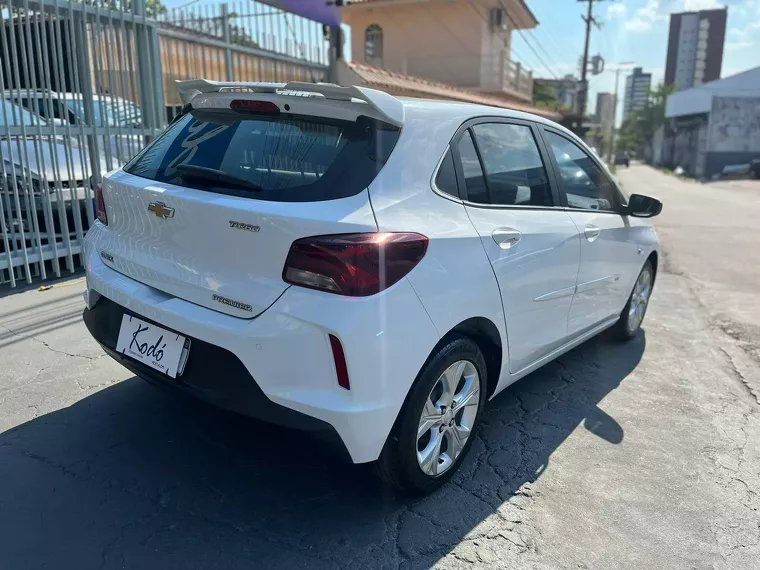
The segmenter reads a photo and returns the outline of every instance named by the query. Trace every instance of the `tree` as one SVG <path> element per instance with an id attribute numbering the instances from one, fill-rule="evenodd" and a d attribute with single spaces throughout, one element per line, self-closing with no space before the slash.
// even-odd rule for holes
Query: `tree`
<path id="1" fill-rule="evenodd" d="M 548 85 L 535 81 L 533 88 L 533 94 L 534 104 L 538 107 L 555 110 L 559 109 L 562 105 L 561 101 L 558 96 L 556 89 Z"/>
<path id="2" fill-rule="evenodd" d="M 166 6 L 159 0 L 146 0 L 146 14 L 148 17 L 155 18 L 159 15 L 164 15 L 167 11 Z"/>
<path id="3" fill-rule="evenodd" d="M 650 145 L 653 137 L 658 128 L 665 124 L 665 107 L 668 96 L 675 92 L 675 86 L 661 83 L 654 89 L 650 91 L 647 103 L 644 107 L 630 113 L 621 126 L 619 141 L 617 146 L 619 150 L 634 150 Z"/>

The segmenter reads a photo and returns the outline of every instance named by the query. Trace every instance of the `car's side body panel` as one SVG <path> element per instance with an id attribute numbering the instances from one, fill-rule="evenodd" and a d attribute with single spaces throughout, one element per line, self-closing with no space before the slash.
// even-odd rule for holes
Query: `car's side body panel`
<path id="1" fill-rule="evenodd" d="M 471 115 L 466 112 L 435 119 L 415 104 L 411 112 L 406 112 L 406 121 L 396 148 L 383 171 L 370 186 L 370 198 L 379 231 L 419 231 L 430 239 L 425 259 L 407 276 L 441 337 L 464 321 L 478 316 L 493 322 L 499 332 L 502 348 L 502 364 L 500 378 L 504 379 L 508 373 L 508 343 L 500 293 L 491 265 L 481 245 L 480 237 L 472 224 L 464 206 L 460 201 L 447 198 L 433 191 L 431 178 L 457 129 Z M 425 137 L 427 144 L 419 145 L 420 137 Z M 434 344 L 429 347 L 427 354 L 434 348 Z"/>

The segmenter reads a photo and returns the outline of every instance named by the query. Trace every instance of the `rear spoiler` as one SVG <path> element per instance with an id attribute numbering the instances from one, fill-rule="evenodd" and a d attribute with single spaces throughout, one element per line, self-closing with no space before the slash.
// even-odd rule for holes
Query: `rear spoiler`
<path id="1" fill-rule="evenodd" d="M 292 82 L 286 83 L 242 82 L 225 82 L 199 79 L 195 80 L 177 81 L 177 85 L 183 105 L 189 104 L 196 95 L 207 93 L 214 93 L 230 90 L 245 90 L 250 92 L 300 96 L 311 94 L 320 95 L 327 99 L 341 101 L 359 100 L 367 104 L 387 122 L 399 127 L 404 123 L 404 106 L 396 97 L 384 92 L 364 87 L 356 86 L 343 87 L 335 84 L 325 83 Z"/>

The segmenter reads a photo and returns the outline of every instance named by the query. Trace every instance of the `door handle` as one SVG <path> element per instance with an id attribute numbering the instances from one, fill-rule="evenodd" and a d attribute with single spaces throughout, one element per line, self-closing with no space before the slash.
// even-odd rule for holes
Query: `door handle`
<path id="1" fill-rule="evenodd" d="M 522 235 L 520 231 L 508 228 L 498 228 L 492 232 L 492 236 L 495 242 L 503 249 L 508 249 L 517 244 L 520 240 Z"/>
<path id="2" fill-rule="evenodd" d="M 595 241 L 598 237 L 601 231 L 602 230 L 598 227 L 590 224 L 585 227 L 584 232 L 586 239 L 590 242 Z"/>

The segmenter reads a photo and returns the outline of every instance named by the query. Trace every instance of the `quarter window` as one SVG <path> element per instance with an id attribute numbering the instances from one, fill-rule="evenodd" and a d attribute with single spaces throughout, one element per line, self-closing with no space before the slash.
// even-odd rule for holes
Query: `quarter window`
<path id="1" fill-rule="evenodd" d="M 530 126 L 504 123 L 485 123 L 476 125 L 472 128 L 484 166 L 489 197 L 488 203 L 499 205 L 553 206 L 548 177 Z"/>
<path id="2" fill-rule="evenodd" d="M 435 184 L 438 189 L 445 193 L 458 198 L 458 190 L 454 162 L 452 157 L 451 150 L 448 150 L 442 162 L 435 180 Z"/>
<path id="3" fill-rule="evenodd" d="M 474 145 L 470 131 L 468 129 L 460 139 L 458 147 L 463 170 L 465 187 L 467 195 L 467 199 L 472 202 L 481 203 L 488 203 L 488 195 L 483 170 Z"/>
<path id="4" fill-rule="evenodd" d="M 559 135 L 546 131 L 546 137 L 557 163 L 564 190 L 567 196 L 568 206 L 572 208 L 615 211 L 617 202 L 617 192 L 611 181 L 589 155 L 573 142 Z"/>

